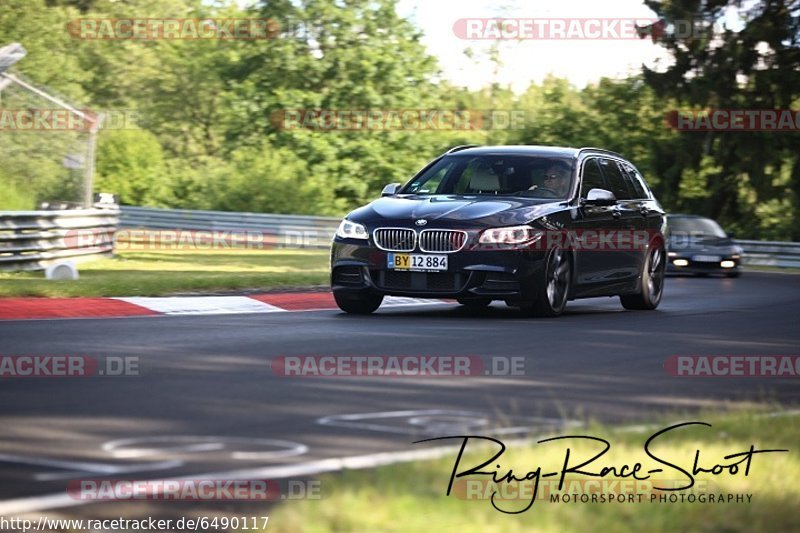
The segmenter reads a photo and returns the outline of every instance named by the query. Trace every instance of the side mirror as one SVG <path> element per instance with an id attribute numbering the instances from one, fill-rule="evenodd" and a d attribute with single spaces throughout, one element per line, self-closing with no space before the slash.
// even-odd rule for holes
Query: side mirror
<path id="1" fill-rule="evenodd" d="M 582 204 L 587 205 L 606 206 L 615 204 L 617 201 L 615 195 L 610 191 L 598 188 L 593 188 L 588 193 L 586 198 L 582 200 Z"/>
<path id="2" fill-rule="evenodd" d="M 402 186 L 402 183 L 390 183 L 384 187 L 381 193 L 381 197 L 394 196 L 399 191 Z"/>

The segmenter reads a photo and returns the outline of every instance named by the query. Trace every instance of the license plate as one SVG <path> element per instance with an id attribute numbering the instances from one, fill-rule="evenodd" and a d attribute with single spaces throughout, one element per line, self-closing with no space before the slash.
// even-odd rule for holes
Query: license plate
<path id="1" fill-rule="evenodd" d="M 718 262 L 722 261 L 720 256 L 710 255 L 695 255 L 692 259 L 696 262 Z"/>
<path id="2" fill-rule="evenodd" d="M 387 268 L 395 270 L 415 271 L 426 272 L 434 272 L 447 271 L 448 267 L 448 256 L 444 255 L 410 254 L 389 253 L 387 256 Z"/>

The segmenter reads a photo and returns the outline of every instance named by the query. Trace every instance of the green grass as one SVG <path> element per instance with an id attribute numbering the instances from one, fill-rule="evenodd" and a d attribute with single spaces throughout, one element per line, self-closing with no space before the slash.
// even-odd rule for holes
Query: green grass
<path id="1" fill-rule="evenodd" d="M 76 281 L 51 281 L 44 279 L 44 272 L 0 273 L 0 296 L 37 296 L 60 297 L 95 296 L 154 296 L 181 293 L 209 293 L 225 291 L 240 291 L 328 284 L 328 250 L 304 250 L 274 249 L 268 250 L 232 249 L 223 251 L 191 251 L 173 250 L 151 251 L 123 251 L 113 258 L 96 259 L 77 265 L 81 278 Z"/>
<path id="2" fill-rule="evenodd" d="M 751 503 L 651 503 L 647 491 L 641 503 L 554 503 L 546 499 L 536 501 L 528 511 L 516 515 L 504 514 L 494 509 L 488 499 L 458 497 L 455 489 L 449 498 L 445 493 L 456 456 L 455 452 L 442 459 L 401 464 L 370 470 L 349 471 L 319 477 L 322 499 L 283 502 L 271 510 L 268 530 L 274 532 L 390 531 L 395 532 L 435 531 L 440 532 L 615 531 L 800 531 L 797 512 L 800 507 L 800 463 L 798 452 L 800 416 L 759 417 L 752 413 L 672 417 L 659 426 L 640 432 L 632 432 L 596 425 L 586 430 L 571 430 L 567 433 L 602 437 L 612 443 L 611 451 L 591 466 L 633 464 L 639 460 L 647 470 L 659 466 L 644 454 L 643 445 L 650 435 L 677 420 L 705 421 L 713 424 L 712 428 L 678 430 L 651 448 L 661 458 L 677 462 L 691 471 L 695 450 L 701 450 L 701 464 L 725 463 L 723 456 L 748 450 L 752 443 L 756 449 L 790 449 L 789 453 L 754 455 L 750 476 L 698 474 L 698 493 L 752 494 Z M 565 445 L 510 445 L 501 460 L 503 467 L 511 467 L 521 476 L 540 465 L 546 470 L 557 471 L 563 463 Z M 572 441 L 573 462 L 578 456 L 589 458 L 601 448 L 581 446 Z M 460 464 L 476 466 L 493 454 L 468 452 Z M 528 504 L 522 499 L 497 502 L 505 510 L 520 510 Z M 685 479 L 680 474 L 654 474 L 654 478 L 679 482 Z"/>

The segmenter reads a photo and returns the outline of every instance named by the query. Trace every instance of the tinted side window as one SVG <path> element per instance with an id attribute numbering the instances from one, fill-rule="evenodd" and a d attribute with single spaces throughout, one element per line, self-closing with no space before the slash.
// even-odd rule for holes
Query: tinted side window
<path id="1" fill-rule="evenodd" d="M 610 190 L 614 193 L 615 197 L 620 200 L 627 200 L 632 198 L 632 194 L 628 187 L 621 171 L 617 163 L 613 160 L 601 158 L 600 163 L 603 173 L 611 188 Z"/>
<path id="2" fill-rule="evenodd" d="M 639 172 L 634 169 L 631 175 L 636 191 L 641 191 L 641 198 L 647 198 L 650 196 L 650 192 L 646 184 L 644 179 Z"/>
<path id="3" fill-rule="evenodd" d="M 648 190 L 641 175 L 632 166 L 625 164 L 621 165 L 630 189 L 633 191 L 633 198 L 640 199 L 648 198 L 649 196 Z"/>
<path id="4" fill-rule="evenodd" d="M 596 158 L 586 160 L 583 166 L 583 173 L 580 196 L 585 199 L 589 191 L 594 188 L 607 189 L 604 179 Z"/>

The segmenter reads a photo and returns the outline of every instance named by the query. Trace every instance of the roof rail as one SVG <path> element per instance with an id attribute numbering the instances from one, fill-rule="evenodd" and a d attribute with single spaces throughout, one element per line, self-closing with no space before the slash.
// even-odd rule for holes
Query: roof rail
<path id="1" fill-rule="evenodd" d="M 616 152 L 600 148 L 590 147 L 583 147 L 578 150 L 580 152 L 579 153 L 583 151 L 594 151 L 604 153 L 618 157 L 624 159 L 624 157 L 620 154 Z"/>
<path id="2" fill-rule="evenodd" d="M 467 145 L 462 145 L 456 146 L 450 149 L 446 152 L 444 153 L 448 154 L 460 151 L 466 149 L 481 146 L 477 144 L 465 144 Z"/>

